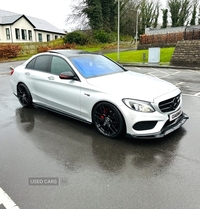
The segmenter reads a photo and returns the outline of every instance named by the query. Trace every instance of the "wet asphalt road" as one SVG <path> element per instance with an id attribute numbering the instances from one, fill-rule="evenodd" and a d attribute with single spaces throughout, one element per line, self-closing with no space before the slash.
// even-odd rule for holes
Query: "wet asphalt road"
<path id="1" fill-rule="evenodd" d="M 8 67 L 11 63 L 0 63 L 0 182 L 0 186 L 21 209 L 54 209 L 116 209 L 200 209 L 200 111 L 200 71 L 157 68 L 137 68 L 133 67 L 128 69 L 156 76 L 169 81 L 180 87 L 183 93 L 183 110 L 189 115 L 190 119 L 180 129 L 163 139 L 155 140 L 137 140 L 125 138 L 114 140 L 103 137 L 91 126 L 39 108 L 25 109 L 21 107 L 18 101 L 13 95 L 9 83 Z M 30 178 L 46 178 L 49 177 L 58 179 L 58 185 L 31 185 Z M 4 208 L 0 197 L 0 209 Z M 12 63 L 13 66 L 19 63 Z"/>

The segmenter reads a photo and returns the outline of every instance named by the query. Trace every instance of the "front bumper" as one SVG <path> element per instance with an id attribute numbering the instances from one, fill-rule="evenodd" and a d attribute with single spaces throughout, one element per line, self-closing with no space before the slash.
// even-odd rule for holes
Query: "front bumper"
<path id="1" fill-rule="evenodd" d="M 135 135 L 127 134 L 128 137 L 130 137 L 144 139 L 150 139 L 161 138 L 180 128 L 187 120 L 189 118 L 184 112 L 182 115 L 177 118 L 177 119 L 172 122 L 174 123 L 169 123 L 168 125 L 168 120 L 165 124 L 161 130 L 162 131 L 156 132 L 158 133 L 144 134 L 138 134 L 140 135 L 134 134 Z"/>

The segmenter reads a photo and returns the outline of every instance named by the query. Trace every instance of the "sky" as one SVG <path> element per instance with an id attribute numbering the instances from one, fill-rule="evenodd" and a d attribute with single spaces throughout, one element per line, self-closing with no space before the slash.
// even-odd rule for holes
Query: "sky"
<path id="1" fill-rule="evenodd" d="M 72 25 L 68 25 L 68 27 L 65 22 L 66 19 L 68 14 L 71 14 L 71 5 L 72 5 L 78 0 L 58 0 L 54 1 L 48 0 L 35 0 L 31 1 L 27 0 L 0 0 L 0 9 L 12 12 L 34 17 L 45 20 L 60 29 L 64 29 L 68 31 L 70 31 L 76 26 Z"/>
<path id="2" fill-rule="evenodd" d="M 58 0 L 54 1 L 48 0 L 32 0 L 34 1 L 26 0 L 0 0 L 0 9 L 25 15 L 34 17 L 45 20 L 60 29 L 68 31 L 68 32 L 73 31 L 74 28 L 75 30 L 76 25 L 70 24 L 72 25 L 67 25 L 66 23 L 66 19 L 69 14 L 71 14 L 71 6 L 75 4 L 79 1 L 82 1 L 80 0 Z M 165 5 L 166 0 L 159 0 L 162 4 L 162 6 Z"/>

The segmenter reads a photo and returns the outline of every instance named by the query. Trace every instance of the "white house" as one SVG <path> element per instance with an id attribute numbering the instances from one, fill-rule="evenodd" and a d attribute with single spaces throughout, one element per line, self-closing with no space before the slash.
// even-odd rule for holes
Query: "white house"
<path id="1" fill-rule="evenodd" d="M 64 31 L 61 30 L 44 20 L 33 17 L 28 16 L 11 12 L 3 10 L 0 9 L 0 43 L 10 43 L 31 42 L 46 42 L 60 38 L 64 36 L 65 35 Z"/>

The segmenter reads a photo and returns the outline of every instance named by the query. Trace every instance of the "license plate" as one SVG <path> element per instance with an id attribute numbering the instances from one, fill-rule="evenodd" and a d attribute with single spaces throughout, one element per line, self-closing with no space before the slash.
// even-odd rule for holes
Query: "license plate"
<path id="1" fill-rule="evenodd" d="M 169 120 L 172 121 L 179 117 L 182 113 L 182 110 L 180 109 L 175 112 L 169 115 Z"/>

